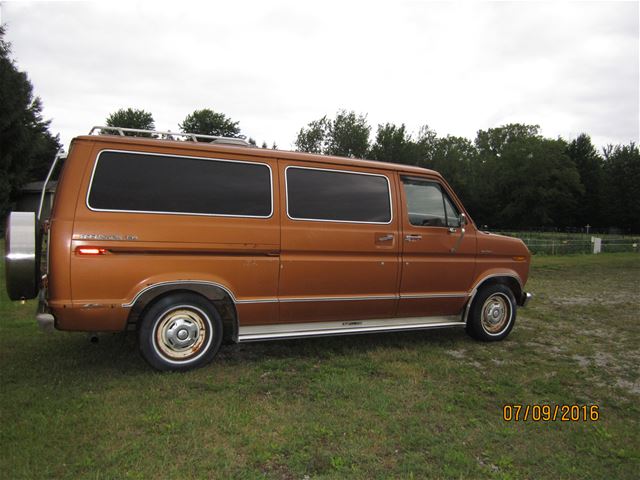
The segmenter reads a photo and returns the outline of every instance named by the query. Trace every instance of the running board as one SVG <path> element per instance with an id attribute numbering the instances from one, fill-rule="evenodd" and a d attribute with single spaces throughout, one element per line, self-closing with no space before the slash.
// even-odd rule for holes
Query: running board
<path id="1" fill-rule="evenodd" d="M 398 331 L 420 330 L 436 328 L 457 327 L 464 327 L 465 323 L 457 315 L 444 317 L 415 317 L 367 320 L 326 322 L 294 323 L 290 324 L 239 326 L 238 343 L 243 342 L 324 336 L 373 333 L 379 332 Z"/>

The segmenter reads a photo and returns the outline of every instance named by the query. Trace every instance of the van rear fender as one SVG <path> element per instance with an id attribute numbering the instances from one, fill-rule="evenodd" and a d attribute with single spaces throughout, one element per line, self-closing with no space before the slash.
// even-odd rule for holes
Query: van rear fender
<path id="1" fill-rule="evenodd" d="M 215 307 L 222 319 L 224 330 L 224 341 L 236 341 L 238 332 L 238 316 L 236 306 L 236 299 L 233 293 L 225 286 L 216 282 L 201 280 L 177 280 L 173 281 L 165 281 L 154 283 L 148 283 L 137 292 L 130 302 L 121 305 L 125 308 L 130 308 L 127 324 L 129 328 L 136 329 L 146 310 L 154 303 L 165 296 L 181 292 L 189 292 L 198 294 L 210 301 Z"/>

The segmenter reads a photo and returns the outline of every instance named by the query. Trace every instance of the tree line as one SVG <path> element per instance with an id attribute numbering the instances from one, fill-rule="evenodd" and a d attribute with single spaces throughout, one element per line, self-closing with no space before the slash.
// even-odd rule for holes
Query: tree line
<path id="1" fill-rule="evenodd" d="M 474 139 L 449 135 L 441 136 L 425 125 L 415 133 L 409 132 L 404 124 L 379 124 L 374 132 L 365 115 L 341 109 L 332 117 L 325 116 L 310 122 L 296 133 L 295 146 L 298 151 L 369 159 L 411 165 L 437 170 L 447 179 L 478 224 L 494 229 L 548 228 L 553 229 L 584 229 L 588 224 L 593 231 L 613 228 L 628 233 L 640 233 L 640 152 L 636 144 L 607 146 L 599 153 L 586 133 L 571 140 L 541 136 L 539 126 L 514 123 L 478 131 Z M 59 137 L 50 133 L 50 122 L 42 119 L 42 102 L 33 93 L 33 88 L 25 72 L 19 71 L 10 57 L 10 45 L 4 41 L 4 29 L 0 28 L 0 143 L 0 219 L 4 218 L 26 182 L 44 179 L 52 159 L 60 145 Z M 181 132 L 243 138 L 239 122 L 208 107 L 189 113 L 179 125 Z M 151 113 L 140 109 L 124 108 L 107 115 L 106 126 L 155 130 L 155 122 Z M 249 136 L 248 142 L 256 146 L 256 141 Z M 268 148 L 267 143 L 262 141 L 261 148 Z"/>
<path id="2" fill-rule="evenodd" d="M 582 134 L 570 141 L 560 138 L 553 139 L 542 137 L 538 125 L 510 124 L 479 131 L 473 140 L 457 136 L 440 136 L 425 124 L 414 136 L 404 126 L 389 123 L 378 125 L 374 136 L 366 115 L 341 110 L 332 119 L 326 116 L 310 122 L 298 131 L 295 141 L 296 150 L 312 153 L 360 158 L 418 166 L 439 171 L 452 186 L 478 224 L 499 229 L 539 228 L 585 230 L 587 225 L 593 231 L 613 228 L 627 232 L 640 232 L 640 153 L 636 144 L 608 146 L 599 154 L 588 135 Z M 188 115 L 180 125 L 181 132 L 233 137 L 241 136 L 240 123 L 210 109 L 202 109 Z M 142 110 L 122 109 L 107 117 L 106 125 L 147 129 L 154 129 L 153 115 Z"/>
<path id="3" fill-rule="evenodd" d="M 216 112 L 211 109 L 206 108 L 197 110 L 187 115 L 179 125 L 180 133 L 189 133 L 236 138 L 246 138 L 241 132 L 238 121 L 234 121 L 222 113 Z M 139 129 L 144 130 L 155 130 L 155 122 L 152 113 L 140 109 L 122 108 L 110 114 L 105 121 L 105 126 Z M 152 134 L 131 132 L 122 132 L 126 135 L 148 136 Z M 252 145 L 256 146 L 256 140 L 249 136 L 247 142 Z M 262 142 L 262 148 L 269 148 L 266 142 Z M 275 141 L 270 148 L 277 149 Z M 109 134 L 114 132 L 104 131 Z"/>
<path id="4" fill-rule="evenodd" d="M 542 137 L 538 125 L 510 124 L 479 131 L 473 140 L 451 135 L 441 136 L 425 125 L 415 135 L 409 134 L 405 125 L 379 124 L 371 142 L 372 130 L 365 115 L 340 110 L 333 118 L 324 117 L 311 122 L 298 132 L 295 144 L 299 151 L 362 158 L 412 165 L 437 170 L 448 180 L 478 224 L 501 229 L 518 229 L 536 227 L 563 229 L 584 229 L 588 224 L 592 231 L 614 228 L 627 232 L 640 232 L 640 152 L 636 144 L 606 146 L 600 154 L 586 133 L 570 141 Z"/>

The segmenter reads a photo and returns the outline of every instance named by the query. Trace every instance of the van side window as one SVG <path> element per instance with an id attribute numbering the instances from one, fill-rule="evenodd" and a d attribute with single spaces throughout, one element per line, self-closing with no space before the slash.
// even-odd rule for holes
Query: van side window
<path id="1" fill-rule="evenodd" d="M 447 227 L 453 227 L 457 228 L 461 226 L 460 223 L 460 215 L 456 206 L 452 203 L 447 194 L 443 192 L 443 197 L 445 205 L 445 210 L 447 222 Z"/>
<path id="2" fill-rule="evenodd" d="M 353 172 L 295 167 L 287 167 L 286 172 L 287 198 L 287 213 L 291 219 L 365 223 L 390 223 L 392 219 L 390 189 L 389 182 L 386 176 Z"/>
<path id="3" fill-rule="evenodd" d="M 410 177 L 402 177 L 402 180 L 405 192 L 410 223 L 415 226 L 458 227 L 460 226 L 458 210 L 451 201 L 438 183 L 426 180 Z"/>
<path id="4" fill-rule="evenodd" d="M 267 218 L 272 214 L 271 168 L 265 164 L 202 158 L 114 151 L 103 151 L 98 156 L 87 200 L 88 207 L 94 210 L 234 216 Z"/>

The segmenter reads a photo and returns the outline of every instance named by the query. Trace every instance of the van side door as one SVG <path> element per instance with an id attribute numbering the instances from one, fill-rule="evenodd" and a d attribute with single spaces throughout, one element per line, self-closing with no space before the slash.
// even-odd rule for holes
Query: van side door
<path id="1" fill-rule="evenodd" d="M 473 225 L 461 226 L 459 214 L 463 211 L 460 205 L 455 202 L 445 183 L 438 178 L 425 177 L 412 174 L 400 174 L 402 204 L 402 268 L 398 317 L 423 316 L 446 316 L 460 314 L 472 285 L 476 254 L 476 232 Z"/>
<path id="2" fill-rule="evenodd" d="M 352 166 L 279 160 L 279 166 L 282 203 L 285 209 L 281 217 L 281 265 L 279 285 L 280 323 L 295 323 L 345 321 L 393 317 L 396 309 L 399 274 L 399 222 L 395 208 L 397 189 L 394 176 L 391 172 Z"/>

